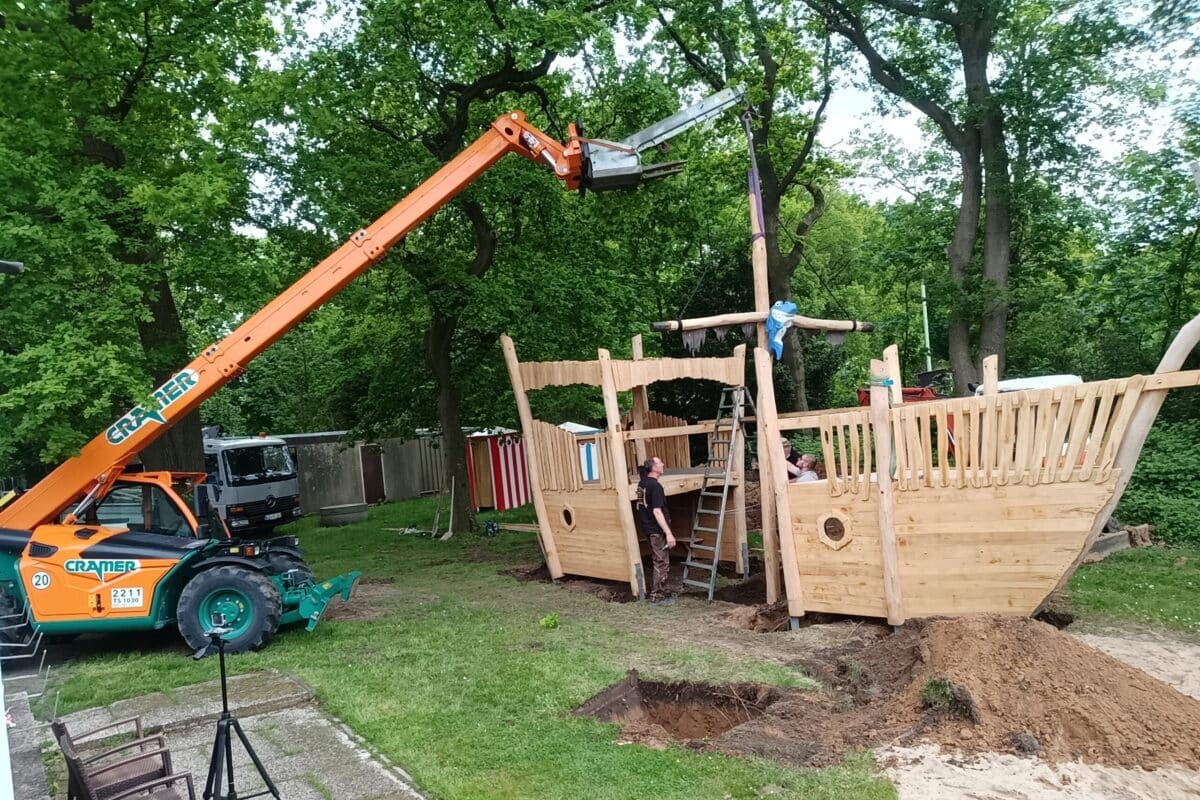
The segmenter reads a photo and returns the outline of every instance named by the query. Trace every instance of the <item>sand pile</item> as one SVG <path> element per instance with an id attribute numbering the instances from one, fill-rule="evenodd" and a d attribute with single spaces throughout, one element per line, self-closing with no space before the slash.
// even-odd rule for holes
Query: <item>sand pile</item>
<path id="1" fill-rule="evenodd" d="M 711 743 L 716 749 L 807 766 L 835 763 L 847 752 L 891 744 L 907 745 L 924 739 L 969 753 L 1004 752 L 1037 755 L 1050 761 L 1069 760 L 1148 768 L 1170 765 L 1200 768 L 1200 702 L 1044 623 L 1022 618 L 974 617 L 913 621 L 893 635 L 821 656 L 805 666 L 833 688 L 820 696 L 791 693 L 769 707 L 763 715 L 725 733 Z"/>

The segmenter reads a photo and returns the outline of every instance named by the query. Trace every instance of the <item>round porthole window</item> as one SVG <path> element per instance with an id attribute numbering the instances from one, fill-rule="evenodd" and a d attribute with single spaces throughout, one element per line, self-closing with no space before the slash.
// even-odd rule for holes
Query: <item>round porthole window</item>
<path id="1" fill-rule="evenodd" d="M 835 517 L 829 517 L 824 521 L 823 530 L 826 537 L 832 541 L 836 542 L 841 541 L 844 537 L 846 532 L 843 522 Z"/>
<path id="2" fill-rule="evenodd" d="M 822 515 L 817 521 L 817 534 L 821 542 L 832 549 L 837 550 L 848 544 L 851 539 L 850 523 L 847 517 L 836 511 Z"/>
<path id="3" fill-rule="evenodd" d="M 569 531 L 575 527 L 574 513 L 570 506 L 564 506 L 561 511 L 561 518 L 564 528 Z"/>

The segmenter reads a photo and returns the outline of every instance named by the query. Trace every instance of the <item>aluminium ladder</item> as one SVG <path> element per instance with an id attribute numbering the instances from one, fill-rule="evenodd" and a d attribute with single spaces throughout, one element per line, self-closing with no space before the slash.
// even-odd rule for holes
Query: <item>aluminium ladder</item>
<path id="1" fill-rule="evenodd" d="M 745 386 L 723 388 L 695 513 L 682 578 L 683 585 L 707 590 L 709 603 L 713 599 L 730 487 L 730 481 L 739 441 L 743 435 L 742 424 L 746 406 L 754 413 L 753 401 Z M 724 458 L 713 456 L 722 444 L 728 448 Z"/>

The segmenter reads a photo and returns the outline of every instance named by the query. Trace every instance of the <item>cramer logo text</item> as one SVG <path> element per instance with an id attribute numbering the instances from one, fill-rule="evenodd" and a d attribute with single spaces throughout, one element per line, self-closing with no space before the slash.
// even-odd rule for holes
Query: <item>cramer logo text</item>
<path id="1" fill-rule="evenodd" d="M 66 561 L 64 566 L 66 571 L 73 574 L 94 574 L 102 583 L 109 576 L 122 574 L 138 570 L 141 566 L 138 560 L 109 560 L 87 559 L 74 559 Z"/>
<path id="2" fill-rule="evenodd" d="M 153 392 L 154 403 L 152 408 L 148 408 L 138 405 L 107 429 L 106 438 L 110 444 L 118 445 L 141 428 L 149 420 L 161 425 L 165 424 L 166 420 L 162 412 L 175 403 L 198 384 L 198 375 L 194 370 L 184 369 Z"/>

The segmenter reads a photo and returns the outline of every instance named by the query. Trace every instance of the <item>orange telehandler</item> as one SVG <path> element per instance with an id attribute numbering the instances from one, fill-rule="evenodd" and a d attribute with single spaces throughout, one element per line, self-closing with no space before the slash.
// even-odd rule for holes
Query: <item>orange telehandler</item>
<path id="1" fill-rule="evenodd" d="M 0 636 L 11 645 L 29 643 L 37 630 L 47 635 L 160 629 L 174 624 L 192 649 L 203 648 L 213 627 L 224 626 L 228 653 L 265 646 L 279 626 L 305 621 L 311 631 L 334 595 L 348 599 L 360 573 L 352 572 L 327 581 L 315 581 L 293 536 L 252 542 L 233 539 L 216 513 L 194 515 L 176 489 L 203 481 L 203 473 L 136 472 L 128 466 L 142 449 L 242 371 L 246 364 L 385 255 L 388 249 L 510 152 L 547 165 L 568 190 L 633 189 L 642 181 L 679 172 L 679 162 L 642 163 L 640 153 L 737 103 L 742 90 L 729 88 L 620 142 L 589 139 L 573 124 L 565 147 L 536 128 L 518 110 L 497 118 L 482 136 L 371 225 L 353 234 L 348 241 L 225 338 L 212 345 L 153 392 L 151 402 L 133 408 L 32 488 L 0 507 Z"/>

